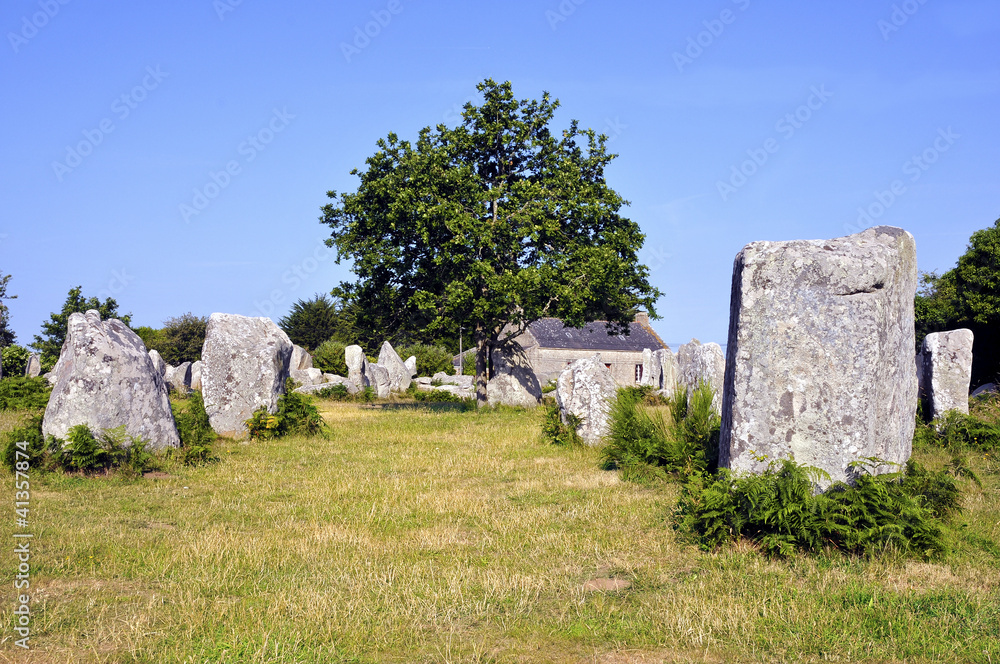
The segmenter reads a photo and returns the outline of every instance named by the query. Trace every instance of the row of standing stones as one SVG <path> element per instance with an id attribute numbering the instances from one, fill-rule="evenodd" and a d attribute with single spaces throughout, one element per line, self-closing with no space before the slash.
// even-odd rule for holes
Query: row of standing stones
<path id="1" fill-rule="evenodd" d="M 722 419 L 718 463 L 738 473 L 761 473 L 772 460 L 789 458 L 825 471 L 830 478 L 819 481 L 821 490 L 838 481 L 853 482 L 860 463 L 876 473 L 895 471 L 910 458 L 918 399 L 923 399 L 928 414 L 935 418 L 951 410 L 967 413 L 972 361 L 973 332 L 964 329 L 928 335 L 915 359 L 914 298 L 917 282 L 916 248 L 912 234 L 894 227 L 875 227 L 854 235 L 826 241 L 757 242 L 749 244 L 735 257 L 727 354 L 724 361 L 706 345 L 691 344 L 681 349 L 675 364 L 668 350 L 648 353 L 650 384 L 667 387 L 676 370 L 679 384 L 694 385 L 699 377 L 712 385 Z M 566 423 L 570 412 L 583 420 L 579 433 L 589 444 L 598 444 L 608 431 L 607 410 L 616 385 L 598 356 L 573 363 L 560 377 L 556 395 Z"/>
<path id="2" fill-rule="evenodd" d="M 735 258 L 727 357 L 718 344 L 691 341 L 674 354 L 668 349 L 644 351 L 642 381 L 669 397 L 677 385 L 690 389 L 706 381 L 714 392 L 713 406 L 721 414 L 720 465 L 738 472 L 763 472 L 770 460 L 788 458 L 825 470 L 833 481 L 852 481 L 856 462 L 878 458 L 877 473 L 891 470 L 909 458 L 918 395 L 926 400 L 933 416 L 955 409 L 967 412 L 973 334 L 967 329 L 929 335 L 914 362 L 914 297 L 917 279 L 915 243 L 910 233 L 894 227 L 876 227 L 855 235 L 824 241 L 758 242 L 746 246 Z M 211 425 L 218 434 L 242 437 L 246 421 L 260 406 L 274 412 L 289 374 L 308 392 L 343 383 L 351 393 L 370 386 L 380 398 L 407 389 L 416 374 L 416 358 L 402 359 L 386 341 L 375 363 L 368 361 L 359 345 L 346 347 L 346 378 L 314 370 L 310 356 L 269 319 L 216 313 L 209 318 L 201 361 L 170 368 L 119 320 L 101 321 L 97 311 L 71 315 L 61 356 L 49 378 L 54 386 L 44 417 L 43 433 L 64 438 L 70 426 L 83 423 L 98 431 L 123 425 L 129 434 L 147 439 L 154 449 L 180 444 L 169 406 L 168 389 L 201 389 Z M 618 387 L 598 355 L 572 363 L 558 375 L 555 396 L 565 422 L 571 413 L 580 419 L 580 435 L 589 444 L 599 444 L 608 431 L 608 409 Z M 532 407 L 541 401 L 541 386 L 524 358 L 495 353 L 487 392 L 490 403 Z M 415 379 L 419 389 L 440 389 L 471 397 L 472 378 L 442 374 Z"/>

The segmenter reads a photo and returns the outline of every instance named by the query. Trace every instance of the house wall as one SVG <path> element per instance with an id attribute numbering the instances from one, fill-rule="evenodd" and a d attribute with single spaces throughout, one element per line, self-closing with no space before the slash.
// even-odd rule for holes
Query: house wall
<path id="1" fill-rule="evenodd" d="M 581 349 L 554 349 L 540 348 L 536 346 L 527 349 L 526 354 L 530 364 L 539 380 L 540 384 L 544 385 L 551 379 L 555 378 L 572 362 L 579 359 L 592 358 L 597 351 Z M 635 370 L 637 365 L 642 366 L 642 352 L 608 351 L 599 351 L 602 363 L 609 365 L 613 378 L 619 386 L 628 386 L 636 384 Z"/>

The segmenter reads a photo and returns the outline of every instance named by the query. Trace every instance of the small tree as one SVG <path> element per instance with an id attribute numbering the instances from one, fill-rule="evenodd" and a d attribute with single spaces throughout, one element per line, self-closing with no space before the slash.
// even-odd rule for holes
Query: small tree
<path id="1" fill-rule="evenodd" d="M 505 346 L 532 322 L 550 315 L 578 328 L 590 320 L 606 320 L 610 332 L 626 333 L 638 307 L 652 310 L 659 291 L 648 283 L 648 269 L 636 260 L 644 238 L 636 224 L 618 213 L 627 202 L 606 184 L 604 170 L 615 156 L 606 151 L 607 136 L 579 128 L 576 120 L 555 136 L 548 127 L 559 104 L 544 92 L 541 100 L 515 100 L 509 83 L 498 84 L 489 79 L 476 86 L 485 99 L 481 107 L 466 103 L 460 127 L 423 128 L 414 144 L 392 133 L 378 141 L 379 150 L 367 160 L 367 171 L 352 170 L 361 179 L 357 192 L 348 194 L 327 193 L 334 202 L 324 207 L 321 222 L 332 227 L 330 245 L 338 248 L 338 259 L 351 257 L 358 282 L 341 284 L 338 292 L 349 296 L 360 314 L 374 319 L 388 335 L 422 328 L 426 334 L 456 334 L 461 324 L 471 333 L 476 350 L 477 401 L 486 402 L 486 372 L 490 351 Z"/>
<path id="2" fill-rule="evenodd" d="M 89 310 L 94 309 L 100 313 L 102 320 L 117 318 L 127 325 L 131 322 L 131 315 L 119 315 L 117 302 L 112 298 L 108 298 L 102 303 L 97 297 L 85 298 L 81 294 L 82 288 L 78 286 L 70 289 L 66 300 L 60 312 L 51 314 L 49 320 L 42 323 L 42 335 L 35 335 L 32 347 L 41 354 L 41 362 L 43 370 L 49 370 L 57 361 L 66 337 L 69 317 L 73 313 L 84 313 Z"/>
<path id="3" fill-rule="evenodd" d="M 335 302 L 324 294 L 316 294 L 312 299 L 306 300 L 299 299 L 292 307 L 289 313 L 279 320 L 279 326 L 286 332 L 293 343 L 314 351 L 325 341 L 334 337 L 342 336 L 341 320 Z M 341 341 L 347 341 L 341 337 Z"/>
<path id="4" fill-rule="evenodd" d="M 204 317 L 198 317 L 189 312 L 178 317 L 167 319 L 158 336 L 163 347 L 158 349 L 165 362 L 172 365 L 177 365 L 184 362 L 194 362 L 201 359 L 201 353 L 204 342 L 208 319 Z"/>
<path id="5" fill-rule="evenodd" d="M 0 271 L 0 348 L 13 344 L 16 339 L 16 335 L 9 327 L 9 310 L 2 300 L 9 299 L 16 299 L 17 295 L 7 295 L 7 283 L 11 279 L 11 275 L 5 275 Z"/>

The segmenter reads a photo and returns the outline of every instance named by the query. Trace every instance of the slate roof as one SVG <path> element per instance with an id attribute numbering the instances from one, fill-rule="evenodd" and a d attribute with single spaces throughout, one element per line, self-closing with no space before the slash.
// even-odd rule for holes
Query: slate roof
<path id="1" fill-rule="evenodd" d="M 529 325 L 528 330 L 541 348 L 572 349 L 640 352 L 645 348 L 655 350 L 667 347 L 651 329 L 637 322 L 630 323 L 630 335 L 609 335 L 603 321 L 588 323 L 581 329 L 565 327 L 559 318 L 543 318 Z"/>

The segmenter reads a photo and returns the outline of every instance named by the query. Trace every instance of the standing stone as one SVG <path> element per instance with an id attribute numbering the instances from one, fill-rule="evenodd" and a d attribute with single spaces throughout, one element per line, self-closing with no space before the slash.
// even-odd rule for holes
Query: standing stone
<path id="1" fill-rule="evenodd" d="M 270 413 L 276 412 L 278 399 L 284 392 L 292 350 L 292 345 L 286 334 L 269 318 L 259 317 L 254 318 L 231 314 L 213 313 L 208 321 L 202 355 L 202 383 L 205 406 L 213 430 L 222 435 L 241 437 L 246 433 L 246 422 L 259 407 L 264 406 Z"/>
<path id="2" fill-rule="evenodd" d="M 638 384 L 641 386 L 652 386 L 659 376 L 654 376 L 655 371 L 653 367 L 652 350 L 648 348 L 643 348 L 642 353 L 642 374 Z"/>
<path id="3" fill-rule="evenodd" d="M 377 398 L 387 398 L 390 393 L 390 375 L 388 370 L 381 365 L 369 362 L 365 358 L 362 369 L 362 386 L 374 388 Z"/>
<path id="4" fill-rule="evenodd" d="M 672 397 L 675 393 L 679 377 L 679 372 L 677 359 L 669 348 L 663 348 L 653 352 L 652 356 L 654 369 L 658 368 L 658 380 L 653 384 L 661 395 L 668 397 Z"/>
<path id="5" fill-rule="evenodd" d="M 303 370 L 290 370 L 290 376 L 297 382 L 304 386 L 320 384 L 324 382 L 323 374 L 322 370 L 315 368 L 311 368 Z"/>
<path id="6" fill-rule="evenodd" d="M 936 420 L 951 409 L 967 415 L 972 364 L 973 332 L 967 328 L 952 331 L 927 334 L 924 340 L 921 354 L 924 395 L 930 416 Z"/>
<path id="7" fill-rule="evenodd" d="M 70 428 L 84 423 L 96 434 L 123 425 L 128 435 L 148 440 L 149 449 L 178 447 L 180 443 L 170 407 L 166 385 L 153 363 L 141 339 L 121 321 L 114 319 L 102 322 L 98 310 L 88 310 L 86 314 L 74 313 L 69 316 L 66 339 L 55 369 L 55 384 L 45 411 L 42 429 L 44 435 L 65 439 Z"/>
<path id="8" fill-rule="evenodd" d="M 508 352 L 494 351 L 491 356 L 494 372 L 487 384 L 487 398 L 490 406 L 499 404 L 518 407 L 533 408 L 541 403 L 541 388 L 536 375 L 519 346 Z"/>
<path id="9" fill-rule="evenodd" d="M 817 467 L 828 473 L 834 481 L 850 481 L 857 473 L 848 464 L 873 457 L 902 465 L 910 456 L 917 398 L 914 346 L 914 298 L 917 281 L 916 251 L 913 236 L 901 229 L 882 226 L 842 238 L 825 241 L 757 242 L 749 244 L 735 257 L 727 365 L 720 446 L 720 465 L 738 472 L 762 473 L 769 461 L 791 457 L 798 463 Z M 875 472 L 892 471 L 900 466 L 882 465 Z"/>
<path id="10" fill-rule="evenodd" d="M 191 364 L 190 390 L 202 391 L 202 376 L 203 364 L 201 360 L 197 360 Z"/>
<path id="11" fill-rule="evenodd" d="M 167 365 L 157 350 L 153 349 L 148 351 L 148 353 L 153 363 L 154 367 L 161 376 L 165 376 Z"/>
<path id="12" fill-rule="evenodd" d="M 711 387 L 713 394 L 712 407 L 717 414 L 721 412 L 726 366 L 726 360 L 720 345 L 716 343 L 703 344 L 696 338 L 689 343 L 681 346 L 677 354 L 678 379 L 681 386 L 687 388 L 689 392 L 697 388 L 700 382 L 705 382 Z"/>
<path id="13" fill-rule="evenodd" d="M 293 345 L 293 349 L 289 367 L 292 370 L 305 370 L 313 368 L 313 360 L 311 355 L 303 348 L 297 345 Z"/>
<path id="14" fill-rule="evenodd" d="M 40 358 L 38 354 L 31 354 L 27 360 L 25 372 L 25 376 L 32 378 L 40 376 L 41 371 Z"/>
<path id="15" fill-rule="evenodd" d="M 390 391 L 395 392 L 404 391 L 408 388 L 411 381 L 411 372 L 404 362 L 396 352 L 388 341 L 385 341 L 380 350 L 377 364 L 383 367 L 388 371 L 390 379 Z"/>
<path id="16" fill-rule="evenodd" d="M 577 431 L 587 445 L 598 445 L 609 431 L 609 421 L 608 414 L 610 403 L 616 396 L 617 386 L 610 371 L 600 360 L 600 354 L 595 354 L 593 358 L 576 360 L 560 373 L 557 383 L 556 399 L 559 406 L 563 422 L 569 424 L 568 415 L 573 414 L 582 421 Z"/>
<path id="17" fill-rule="evenodd" d="M 348 369 L 348 374 L 347 378 L 355 384 L 362 385 L 363 366 L 366 360 L 362 347 L 355 345 L 350 345 L 345 348 L 345 362 Z"/>
<path id="18" fill-rule="evenodd" d="M 410 378 L 413 378 L 417 376 L 417 360 L 416 356 L 411 356 L 406 359 L 405 364 L 410 372 Z"/>
<path id="19" fill-rule="evenodd" d="M 192 375 L 190 362 L 183 362 L 172 370 L 166 380 L 170 388 L 179 394 L 187 394 L 191 388 L 191 377 Z"/>

